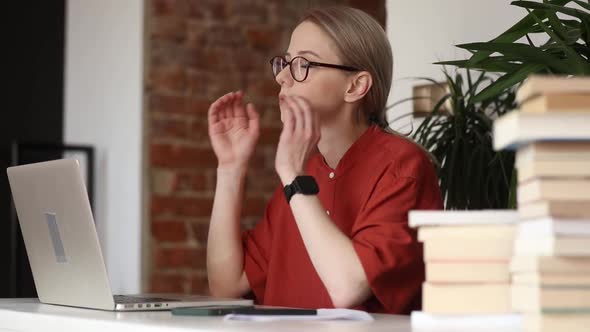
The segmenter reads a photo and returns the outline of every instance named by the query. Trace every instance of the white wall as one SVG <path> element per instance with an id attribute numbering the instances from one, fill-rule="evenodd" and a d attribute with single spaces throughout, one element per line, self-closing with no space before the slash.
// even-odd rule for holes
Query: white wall
<path id="1" fill-rule="evenodd" d="M 114 292 L 136 293 L 140 291 L 141 284 L 142 154 L 142 122 L 144 0 L 71 0 L 67 2 L 66 23 L 66 51 L 64 135 L 66 143 L 90 144 L 95 146 L 97 154 L 96 164 L 95 217 L 100 240 Z"/>
<path id="2" fill-rule="evenodd" d="M 431 64 L 436 61 L 465 59 L 470 55 L 452 45 L 490 40 L 506 30 L 527 14 L 523 8 L 508 5 L 512 0 L 415 0 L 411 1 L 387 0 L 387 31 L 394 54 L 394 80 L 388 104 L 412 96 L 412 86 L 425 83 L 425 81 L 414 81 L 406 78 L 413 77 L 428 77 L 443 81 L 442 66 Z M 411 101 L 396 107 L 389 112 L 390 119 L 411 111 Z M 393 125 L 393 129 L 400 129 L 404 132 L 409 130 L 409 117 Z M 414 126 L 418 125 L 415 120 Z"/>

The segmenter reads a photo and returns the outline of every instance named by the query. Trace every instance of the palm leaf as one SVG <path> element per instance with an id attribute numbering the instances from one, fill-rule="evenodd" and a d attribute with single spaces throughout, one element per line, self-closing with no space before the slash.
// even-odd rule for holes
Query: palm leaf
<path id="1" fill-rule="evenodd" d="M 521 67 L 518 71 L 511 73 L 506 74 L 489 86 L 487 87 L 472 99 L 475 102 L 481 101 L 488 98 L 492 98 L 507 89 L 522 81 L 531 74 L 539 71 L 545 67 L 541 64 L 529 64 Z"/>
<path id="2" fill-rule="evenodd" d="M 556 4 L 550 3 L 542 3 L 531 1 L 514 1 L 510 4 L 520 7 L 530 9 L 537 11 L 545 12 L 545 15 L 539 15 L 539 12 L 534 12 L 534 15 L 539 19 L 544 19 L 547 12 L 558 12 L 567 15 L 579 18 L 582 21 L 586 20 L 590 20 L 590 14 L 578 9 Z"/>

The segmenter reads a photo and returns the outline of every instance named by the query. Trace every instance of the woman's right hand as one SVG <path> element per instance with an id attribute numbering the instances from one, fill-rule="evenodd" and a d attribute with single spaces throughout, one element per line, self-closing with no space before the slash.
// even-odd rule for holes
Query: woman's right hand
<path id="1" fill-rule="evenodd" d="M 243 101 L 243 92 L 238 91 L 229 93 L 221 97 L 212 103 L 208 111 L 208 130 L 213 149 L 218 159 L 218 167 L 245 167 L 253 153 L 259 136 L 260 128 L 260 123 L 259 116 L 254 107 L 250 102 L 246 107 Z"/>

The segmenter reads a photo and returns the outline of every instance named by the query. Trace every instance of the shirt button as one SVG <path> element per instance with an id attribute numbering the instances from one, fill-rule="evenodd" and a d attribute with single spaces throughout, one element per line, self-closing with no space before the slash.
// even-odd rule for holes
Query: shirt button
<path id="1" fill-rule="evenodd" d="M 333 179 L 335 175 L 334 172 L 330 172 L 329 174 L 329 178 L 332 179 Z"/>
<path id="2" fill-rule="evenodd" d="M 330 215 L 330 211 L 328 210 L 326 210 L 327 215 Z"/>

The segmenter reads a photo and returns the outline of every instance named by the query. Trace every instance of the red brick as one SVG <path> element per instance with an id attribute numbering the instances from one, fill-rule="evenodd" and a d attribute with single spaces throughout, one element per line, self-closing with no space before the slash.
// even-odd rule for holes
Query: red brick
<path id="1" fill-rule="evenodd" d="M 278 102 L 278 97 L 280 90 L 280 86 L 273 80 L 262 80 L 256 85 L 256 89 L 254 91 L 258 96 L 265 97 L 273 99 L 276 98 Z"/>
<path id="2" fill-rule="evenodd" d="M 188 54 L 192 56 L 192 52 L 196 49 L 203 49 L 208 39 L 208 33 L 209 25 L 203 20 L 189 20 L 187 23 L 187 38 L 186 43 Z"/>
<path id="3" fill-rule="evenodd" d="M 202 191 L 206 189 L 213 190 L 215 189 L 210 187 L 208 184 L 207 178 L 202 174 L 197 175 L 193 176 L 191 183 L 192 184 L 191 189 L 195 191 Z"/>
<path id="4" fill-rule="evenodd" d="M 209 140 L 208 133 L 207 123 L 199 122 L 195 121 L 191 123 L 189 130 L 189 134 L 191 139 L 195 141 L 202 141 Z"/>
<path id="5" fill-rule="evenodd" d="M 206 122 L 208 110 L 213 101 L 204 99 L 203 98 L 193 97 L 195 98 L 190 98 L 188 101 L 188 108 L 190 113 L 197 114 L 201 116 L 205 121 Z"/>
<path id="6" fill-rule="evenodd" d="M 183 92 L 186 86 L 186 74 L 183 68 L 178 66 L 158 66 L 156 67 L 152 67 L 149 77 L 149 84 L 151 89 L 155 92 Z"/>
<path id="7" fill-rule="evenodd" d="M 266 104 L 258 106 L 257 109 L 261 116 L 262 123 L 274 126 L 282 126 L 282 123 L 280 119 L 280 110 L 278 104 L 273 102 L 272 104 Z"/>
<path id="8" fill-rule="evenodd" d="M 150 292 L 155 293 L 183 294 L 185 291 L 185 285 L 188 281 L 184 275 L 178 274 L 171 274 L 153 273 L 151 277 L 150 284 Z"/>
<path id="9" fill-rule="evenodd" d="M 384 29 L 386 26 L 386 8 L 385 1 L 377 1 L 355 0 L 349 0 L 348 5 L 362 10 L 366 12 L 375 18 L 380 24 Z"/>
<path id="10" fill-rule="evenodd" d="M 226 20 L 228 16 L 226 3 L 224 1 L 214 0 L 194 0 L 190 2 L 190 7 L 189 14 L 192 18 L 196 18 L 201 19 L 207 17 L 215 21 L 222 21 Z"/>
<path id="11" fill-rule="evenodd" d="M 151 216 L 155 217 L 167 215 L 177 216 L 200 217 L 209 217 L 211 213 L 213 202 L 212 198 L 181 197 L 176 197 L 152 195 L 151 200 Z"/>
<path id="12" fill-rule="evenodd" d="M 215 25 L 210 27 L 208 32 L 206 36 L 206 47 L 233 47 L 243 45 L 245 45 L 245 41 L 244 36 L 241 29 L 235 26 L 225 25 Z"/>
<path id="13" fill-rule="evenodd" d="M 210 295 L 207 277 L 208 276 L 204 275 L 202 276 L 195 276 L 191 277 L 190 282 L 191 287 L 190 292 L 191 294 L 202 295 Z"/>
<path id="14" fill-rule="evenodd" d="M 268 159 L 268 158 L 265 153 L 265 152 L 260 149 L 256 149 L 253 155 L 250 160 L 249 165 L 252 169 L 267 169 L 274 168 L 274 158 L 271 164 L 269 160 Z"/>
<path id="15" fill-rule="evenodd" d="M 169 65 L 188 66 L 190 57 L 190 55 L 185 46 L 176 42 L 167 40 L 157 39 L 152 39 L 150 43 L 150 69 L 156 66 Z"/>
<path id="16" fill-rule="evenodd" d="M 229 16 L 234 19 L 237 24 L 264 24 L 268 22 L 269 17 L 269 13 L 268 6 L 265 1 L 243 0 L 238 1 L 234 1 L 228 2 L 231 4 L 229 8 Z"/>
<path id="17" fill-rule="evenodd" d="M 188 79 L 189 91 L 192 93 L 204 93 L 209 96 L 214 96 L 215 100 L 229 92 L 238 90 L 244 88 L 245 84 L 244 73 L 236 73 L 235 70 L 230 70 L 223 72 L 217 72 L 206 74 L 195 72 L 188 72 Z"/>
<path id="18" fill-rule="evenodd" d="M 183 16 L 187 14 L 188 10 L 188 0 L 152 0 L 152 12 L 154 16 Z"/>
<path id="19" fill-rule="evenodd" d="M 171 221 L 169 222 L 153 222 L 151 227 L 152 231 L 152 236 L 157 240 L 163 242 L 182 242 L 186 241 L 188 237 L 187 230 L 185 222 L 175 222 Z"/>
<path id="20" fill-rule="evenodd" d="M 272 78 L 271 73 L 272 73 L 269 61 L 272 56 L 268 49 L 263 52 L 259 52 L 249 48 L 242 48 L 240 49 L 236 48 L 232 50 L 232 63 L 239 71 L 246 72 L 251 72 L 255 74 L 256 79 L 261 79 L 261 74 Z"/>
<path id="21" fill-rule="evenodd" d="M 191 226 L 192 230 L 194 239 L 199 243 L 203 245 L 207 243 L 209 227 L 208 223 L 199 222 L 195 222 L 191 224 Z"/>
<path id="22" fill-rule="evenodd" d="M 188 51 L 190 55 L 190 61 L 189 65 L 195 69 L 204 70 L 214 71 L 232 68 L 234 63 L 231 55 L 232 51 L 230 50 L 217 47 L 218 48 L 195 48 Z"/>
<path id="23" fill-rule="evenodd" d="M 162 95 L 155 93 L 150 93 L 149 106 L 150 111 L 155 112 L 167 113 L 176 114 L 184 114 L 188 113 L 187 102 L 186 98 L 181 96 L 176 96 Z"/>
<path id="24" fill-rule="evenodd" d="M 260 131 L 259 142 L 259 144 L 272 145 L 278 145 L 281 132 L 282 132 L 282 127 L 262 127 Z"/>
<path id="25" fill-rule="evenodd" d="M 247 39 L 249 44 L 256 48 L 260 50 L 266 50 L 273 49 L 277 47 L 276 29 L 270 28 L 259 28 L 254 27 L 246 29 L 246 33 Z"/>
<path id="26" fill-rule="evenodd" d="M 176 17 L 166 17 L 162 18 L 155 18 L 151 20 L 151 36 L 153 41 L 159 39 L 163 40 L 167 40 L 179 43 L 183 42 L 187 36 L 187 27 L 186 22 L 184 19 Z"/>
<path id="27" fill-rule="evenodd" d="M 188 88 L 188 92 L 192 95 L 209 95 L 209 86 L 208 82 L 212 81 L 211 77 L 216 75 L 211 75 L 206 72 L 200 71 L 189 70 L 187 76 Z"/>
<path id="28" fill-rule="evenodd" d="M 246 180 L 246 189 L 248 192 L 267 193 L 272 193 L 277 187 L 280 183 L 280 179 L 276 173 L 276 172 L 271 173 L 270 171 L 266 170 L 250 170 Z"/>
<path id="29" fill-rule="evenodd" d="M 186 268 L 201 269 L 206 267 L 206 252 L 204 249 L 188 248 L 156 248 L 154 251 L 154 256 L 156 268 Z"/>
<path id="30" fill-rule="evenodd" d="M 183 139 L 188 137 L 189 131 L 189 125 L 187 120 L 183 119 L 157 118 L 153 118 L 151 121 L 150 135 L 154 138 L 172 138 Z"/>
<path id="31" fill-rule="evenodd" d="M 150 154 L 151 166 L 157 167 L 180 168 L 211 168 L 217 166 L 217 159 L 212 150 L 205 148 L 199 148 L 179 146 L 174 146 L 162 144 L 151 144 Z"/>
<path id="32" fill-rule="evenodd" d="M 202 191 L 207 189 L 207 180 L 204 174 L 200 173 L 199 174 L 187 173 L 180 173 L 176 175 L 173 187 L 173 191 L 177 192 L 198 191 Z"/>

